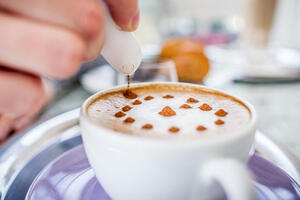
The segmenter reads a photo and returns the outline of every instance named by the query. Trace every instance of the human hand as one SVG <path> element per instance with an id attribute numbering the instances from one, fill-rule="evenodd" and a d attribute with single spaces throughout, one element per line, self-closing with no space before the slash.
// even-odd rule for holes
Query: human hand
<path id="1" fill-rule="evenodd" d="M 0 93 L 0 141 L 5 139 L 7 133 L 11 130 L 18 130 L 26 126 L 29 122 L 48 101 L 50 96 L 47 87 L 41 77 L 45 76 L 56 79 L 65 79 L 76 73 L 82 62 L 94 59 L 99 55 L 102 45 L 104 36 L 103 33 L 103 11 L 100 4 L 95 0 L 53 0 L 49 1 L 45 0 L 0 0 Z M 139 19 L 139 13 L 137 0 L 104 0 L 108 7 L 112 16 L 116 23 L 122 29 L 126 31 L 132 31 L 136 29 Z"/>

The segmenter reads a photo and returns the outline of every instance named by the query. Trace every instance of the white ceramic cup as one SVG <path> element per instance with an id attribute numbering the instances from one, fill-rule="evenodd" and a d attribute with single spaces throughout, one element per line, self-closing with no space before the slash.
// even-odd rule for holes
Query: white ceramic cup
<path id="1" fill-rule="evenodd" d="M 191 140 L 162 140 L 155 138 L 132 136 L 116 132 L 111 129 L 104 128 L 89 119 L 87 112 L 87 108 L 94 99 L 103 94 L 113 91 L 117 91 L 127 86 L 122 86 L 98 92 L 86 100 L 82 105 L 80 117 L 80 123 L 84 147 L 89 161 L 96 174 L 97 177 L 103 187 L 113 200 L 195 200 L 220 199 L 225 192 L 229 200 L 249 200 L 255 199 L 255 190 L 252 182 L 251 175 L 246 166 L 247 161 L 253 150 L 254 137 L 256 129 L 256 113 L 252 106 L 246 102 L 242 101 L 249 109 L 251 113 L 251 119 L 247 125 L 237 131 L 216 137 L 208 137 Z M 188 85 L 192 87 L 202 88 L 216 91 L 216 90 L 193 84 L 179 83 L 154 83 L 157 84 Z M 153 83 L 142 83 L 138 84 L 134 84 L 130 87 L 135 87 L 146 86 Z"/>

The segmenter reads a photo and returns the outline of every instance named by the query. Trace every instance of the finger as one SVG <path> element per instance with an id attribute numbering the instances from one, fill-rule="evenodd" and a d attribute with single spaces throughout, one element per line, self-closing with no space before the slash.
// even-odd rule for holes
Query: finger
<path id="1" fill-rule="evenodd" d="M 61 79 L 66 78 L 74 74 L 78 70 L 83 59 L 86 46 L 83 39 L 73 32 L 65 29 L 32 21 L 19 17 L 9 15 L 0 12 L 0 27 L 5 27 L 0 32 L 0 64 L 8 66 L 12 66 L 17 69 Z"/>
<path id="2" fill-rule="evenodd" d="M 7 115 L 6 115 L 2 114 L 4 115 L 0 115 L 0 142 L 4 140 L 5 140 L 5 139 L 10 131 L 12 130 L 14 121 L 14 118 Z"/>
<path id="3" fill-rule="evenodd" d="M 85 59 L 85 61 L 89 61 L 94 59 L 98 57 L 101 51 L 103 45 L 104 39 L 104 34 L 99 34 L 99 36 L 89 41 L 88 40 L 87 46 L 88 46 L 86 54 L 88 56 Z"/>
<path id="4" fill-rule="evenodd" d="M 122 30 L 129 31 L 133 31 L 137 28 L 139 21 L 139 16 L 138 1 L 136 0 L 104 0 L 108 6 L 112 17 L 118 26 L 120 26 Z"/>
<path id="5" fill-rule="evenodd" d="M 82 34 L 87 37 L 93 37 L 98 35 L 102 29 L 103 23 L 103 13 L 100 5 L 94 0 L 53 0 L 49 1 L 43 0 L 0 0 L 0 6 L 9 10 L 13 12 L 17 13 L 33 18 L 70 28 Z"/>
<path id="6" fill-rule="evenodd" d="M 45 96 L 42 96 L 37 104 L 33 105 L 32 104 L 30 109 L 29 107 L 30 112 L 28 112 L 23 116 L 22 116 L 15 120 L 14 126 L 14 130 L 19 131 L 23 129 L 29 125 L 34 119 L 38 114 L 43 107 L 50 102 L 54 95 L 54 87 L 49 81 L 45 80 L 43 80 L 43 84 L 45 91 Z"/>
<path id="7" fill-rule="evenodd" d="M 61 25 L 69 28 L 81 34 L 88 43 L 87 48 L 87 52 L 84 60 L 86 61 L 96 57 L 99 55 L 103 40 L 103 11 L 99 3 L 94 0 L 55 0 L 51 1 L 39 0 L 1 0 L 0 5 L 12 11 L 37 19 L 54 24 Z"/>
<path id="8" fill-rule="evenodd" d="M 32 112 L 32 110 L 35 106 L 40 108 L 41 103 L 45 98 L 46 95 L 41 79 L 37 77 L 33 76 L 26 75 L 16 72 L 0 69 L 0 112 L 1 114 L 5 114 L 10 116 L 14 116 L 16 118 L 20 117 Z"/>

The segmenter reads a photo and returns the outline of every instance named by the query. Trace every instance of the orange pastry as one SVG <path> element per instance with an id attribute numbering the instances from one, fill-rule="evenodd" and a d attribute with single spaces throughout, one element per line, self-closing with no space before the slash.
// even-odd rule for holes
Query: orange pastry
<path id="1" fill-rule="evenodd" d="M 202 45 L 197 41 L 190 39 L 173 39 L 165 44 L 161 50 L 160 57 L 172 59 L 175 63 L 178 77 L 180 81 L 191 82 L 202 82 L 205 77 L 209 71 L 210 66 L 207 58 L 204 53 L 204 49 Z"/>
<path id="2" fill-rule="evenodd" d="M 204 50 L 204 47 L 197 41 L 187 38 L 183 38 L 179 39 L 173 39 L 169 41 L 164 44 L 160 54 L 161 57 L 166 58 L 172 58 L 180 54 L 187 53 L 198 53 L 203 54 Z"/>

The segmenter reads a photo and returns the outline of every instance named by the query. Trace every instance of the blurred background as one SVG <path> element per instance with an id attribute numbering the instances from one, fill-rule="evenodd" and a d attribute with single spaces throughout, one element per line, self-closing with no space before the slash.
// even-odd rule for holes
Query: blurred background
<path id="1" fill-rule="evenodd" d="M 136 32 L 136 36 L 142 46 L 144 59 L 142 65 L 132 77 L 132 82 L 157 81 L 178 81 L 191 82 L 221 89 L 247 100 L 256 107 L 259 117 L 259 128 L 263 133 L 284 144 L 300 157 L 300 126 L 298 121 L 300 117 L 299 109 L 300 101 L 300 0 L 184 0 L 140 0 L 141 16 L 140 26 Z M 40 121 L 71 109 L 79 107 L 84 100 L 93 93 L 112 86 L 126 83 L 126 78 L 114 71 L 100 55 L 95 61 L 84 63 L 80 72 L 69 80 L 54 83 L 57 85 L 57 94 L 54 100 L 40 116 Z"/>
<path id="2" fill-rule="evenodd" d="M 143 57 L 141 65 L 131 77 L 131 82 L 166 81 L 176 81 L 193 83 L 219 89 L 249 102 L 254 106 L 258 114 L 258 132 L 256 136 L 255 149 L 262 157 L 270 160 L 285 171 L 296 180 L 300 181 L 299 160 L 285 150 L 284 146 L 300 159 L 300 12 L 300 0 L 139 0 L 139 6 L 141 10 L 140 24 L 135 34 L 142 47 Z M 100 55 L 94 60 L 83 64 L 79 72 L 68 80 L 60 81 L 50 80 L 55 89 L 55 96 L 27 130 L 22 131 L 18 134 L 11 134 L 9 139 L 0 144 L 0 199 L 24 199 L 29 187 L 38 174 L 45 166 L 50 167 L 49 162 L 55 159 L 64 152 L 82 143 L 78 121 L 79 108 L 85 99 L 98 91 L 122 84 L 127 84 L 127 77 L 117 72 Z M 59 191 L 55 195 L 60 193 L 74 195 L 83 194 L 83 198 L 91 194 L 94 187 L 91 183 L 89 177 L 79 175 L 64 167 L 63 172 L 55 170 L 48 171 L 51 178 L 43 180 L 47 188 L 41 187 L 43 194 L 50 198 L 48 191 Z M 267 165 L 258 163 L 256 169 L 259 173 L 258 180 L 263 180 L 263 184 L 257 183 L 258 191 L 266 190 L 266 198 L 270 195 L 270 199 L 294 199 L 290 189 L 286 190 L 276 183 L 288 184 L 288 188 L 298 188 L 294 182 L 290 183 L 284 180 Z M 81 157 L 77 155 L 70 160 L 72 167 L 78 169 L 85 165 L 77 165 L 72 162 Z M 64 188 L 77 189 L 68 193 Z M 265 187 L 264 183 L 267 183 L 273 187 Z M 84 188 L 89 188 L 89 192 L 85 192 Z M 128 51 L 125 47 L 122 51 Z M 62 188 L 58 189 L 56 185 Z"/>

